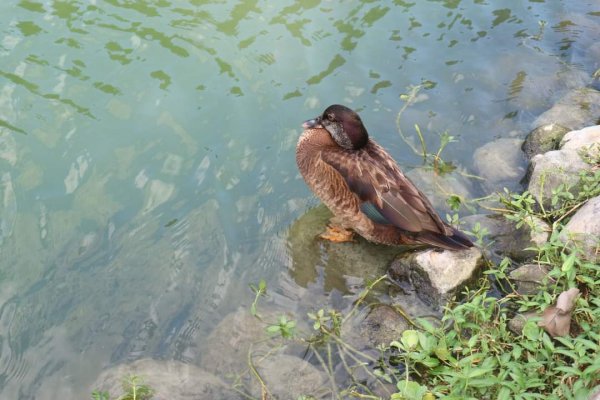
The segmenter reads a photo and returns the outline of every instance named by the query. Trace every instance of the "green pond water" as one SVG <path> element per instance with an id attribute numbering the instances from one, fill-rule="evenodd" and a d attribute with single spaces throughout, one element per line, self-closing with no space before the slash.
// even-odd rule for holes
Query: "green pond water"
<path id="1" fill-rule="evenodd" d="M 594 84 L 590 77 L 599 66 L 600 4 L 595 0 L 563 1 L 438 0 L 420 1 L 238 1 L 112 0 L 66 1 L 4 0 L 0 8 L 0 399 L 80 399 L 89 397 L 89 386 L 104 367 L 145 357 L 200 361 L 203 340 L 225 315 L 241 306 L 248 307 L 254 296 L 247 286 L 264 278 L 282 306 L 294 311 L 295 292 L 310 288 L 317 300 L 357 282 L 341 273 L 322 278 L 323 256 L 295 250 L 289 237 L 292 225 L 317 203 L 300 178 L 293 158 L 301 122 L 317 115 L 329 104 L 342 103 L 359 110 L 370 132 L 407 170 L 420 164 L 420 158 L 407 149 L 398 132 L 396 120 L 409 86 L 425 83 L 417 101 L 401 113 L 400 126 L 410 136 L 419 123 L 429 148 L 435 149 L 444 130 L 458 139 L 444 151 L 445 158 L 471 172 L 473 150 L 497 138 L 525 136 L 537 116 L 546 110 L 570 87 Z M 293 258 L 302 257 L 308 273 L 292 268 Z"/>

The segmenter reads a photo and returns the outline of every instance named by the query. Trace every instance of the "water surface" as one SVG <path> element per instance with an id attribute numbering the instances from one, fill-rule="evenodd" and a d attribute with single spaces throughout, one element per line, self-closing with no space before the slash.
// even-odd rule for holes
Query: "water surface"
<path id="1" fill-rule="evenodd" d="M 460 139 L 445 150 L 445 157 L 470 172 L 473 150 L 498 137 L 525 137 L 533 120 L 570 88 L 593 84 L 591 76 L 599 66 L 600 7 L 596 1 L 411 1 L 192 1 L 61 1 L 7 0 L 0 5 L 1 36 L 0 53 L 0 397 L 4 399 L 86 399 L 88 387 L 104 366 L 144 357 L 172 358 L 189 362 L 199 360 L 202 341 L 224 315 L 253 299 L 247 284 L 266 278 L 272 291 L 284 297 L 291 285 L 308 286 L 326 296 L 336 285 L 290 275 L 292 259 L 287 239 L 289 226 L 317 203 L 299 178 L 294 161 L 294 149 L 302 121 L 318 114 L 330 103 L 342 103 L 359 110 L 371 134 L 407 169 L 420 164 L 420 158 L 408 150 L 397 131 L 396 120 L 410 86 L 423 85 L 418 101 L 403 112 L 399 127 L 409 135 L 417 122 L 426 133 L 427 147 L 435 149 L 444 130 Z M 347 277 L 337 276 L 337 288 L 348 283 Z"/>

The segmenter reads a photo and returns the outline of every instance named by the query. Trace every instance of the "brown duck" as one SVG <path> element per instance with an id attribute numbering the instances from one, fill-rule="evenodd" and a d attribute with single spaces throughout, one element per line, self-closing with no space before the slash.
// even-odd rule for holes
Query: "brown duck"
<path id="1" fill-rule="evenodd" d="M 338 242 L 351 240 L 353 230 L 369 241 L 391 245 L 430 245 L 445 249 L 456 250 L 472 247 L 473 243 L 460 231 L 443 222 L 425 196 L 402 172 L 394 160 L 383 148 L 370 138 L 358 114 L 343 105 L 331 105 L 321 115 L 302 124 L 305 129 L 298 142 L 296 150 L 296 160 L 300 171 L 308 186 L 334 214 L 326 231 L 321 237 Z"/>

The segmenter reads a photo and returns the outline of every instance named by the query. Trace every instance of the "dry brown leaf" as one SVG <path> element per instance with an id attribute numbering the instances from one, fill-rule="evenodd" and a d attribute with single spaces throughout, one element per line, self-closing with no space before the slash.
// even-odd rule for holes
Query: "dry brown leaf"
<path id="1" fill-rule="evenodd" d="M 537 324 L 544 328 L 552 337 L 559 336 L 568 336 L 570 329 L 571 314 L 580 291 L 576 287 L 560 293 L 555 306 L 550 306 L 543 311 L 542 320 Z"/>

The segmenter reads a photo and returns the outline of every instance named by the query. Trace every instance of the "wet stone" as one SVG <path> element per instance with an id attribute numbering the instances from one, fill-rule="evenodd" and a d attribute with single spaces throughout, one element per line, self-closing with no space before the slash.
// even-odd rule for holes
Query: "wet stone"
<path id="1" fill-rule="evenodd" d="M 342 339 L 359 350 L 376 348 L 380 345 L 389 345 L 390 342 L 399 338 L 403 331 L 410 328 L 410 324 L 408 320 L 392 306 L 384 304 L 379 304 L 366 308 L 357 313 L 344 323 L 341 334 Z"/>
<path id="2" fill-rule="evenodd" d="M 401 255 L 393 261 L 388 271 L 389 277 L 405 288 L 411 287 L 421 300 L 436 310 L 441 307 L 454 296 L 459 294 L 464 287 L 479 276 L 480 270 L 484 263 L 483 255 L 478 248 L 474 247 L 468 250 L 454 251 L 430 249 Z"/>
<path id="3" fill-rule="evenodd" d="M 252 394 L 257 398 L 266 398 L 262 396 L 265 392 L 270 394 L 269 399 L 276 400 L 280 400 L 297 399 L 302 396 L 311 396 L 315 399 L 327 399 L 331 398 L 331 388 L 328 383 L 327 376 L 319 369 L 310 363 L 300 358 L 284 354 L 276 354 L 259 360 L 255 360 L 254 366 L 264 383 L 262 388 L 257 379 L 253 379 Z"/>
<path id="4" fill-rule="evenodd" d="M 143 383 L 151 388 L 154 392 L 152 399 L 157 400 L 194 400 L 198 399 L 227 400 L 241 399 L 242 398 L 218 377 L 196 366 L 176 361 L 162 361 L 150 359 L 142 359 L 129 364 L 118 365 L 103 372 L 89 390 L 108 391 L 111 399 L 121 398 L 123 391 L 123 380 L 132 375 L 140 377 Z"/>
<path id="5" fill-rule="evenodd" d="M 486 144 L 475 150 L 473 157 L 473 164 L 476 171 L 477 175 L 484 179 L 483 185 L 488 192 L 500 191 L 505 187 L 513 189 L 517 186 L 519 181 L 526 174 L 526 161 L 521 150 L 523 142 L 521 139 L 502 138 Z"/>
<path id="6" fill-rule="evenodd" d="M 516 285 L 516 291 L 522 295 L 534 295 L 545 285 L 552 280 L 548 275 L 550 269 L 547 265 L 533 264 L 526 264 L 510 272 L 509 277 Z"/>
<path id="7" fill-rule="evenodd" d="M 501 257 L 507 256 L 517 261 L 522 261 L 533 258 L 537 253 L 535 250 L 524 250 L 529 247 L 538 247 L 543 245 L 548 239 L 551 230 L 549 225 L 542 220 L 536 217 L 530 218 L 531 226 L 528 224 L 523 224 L 518 230 L 515 226 L 515 222 L 507 220 L 503 215 L 495 214 L 477 214 L 462 218 L 465 227 L 473 232 L 478 223 L 480 230 L 487 230 L 487 234 L 484 237 L 484 241 L 489 244 L 489 248 L 492 253 Z"/>
<path id="8" fill-rule="evenodd" d="M 332 243 L 319 238 L 319 234 L 323 233 L 332 214 L 323 204 L 309 210 L 294 223 L 289 230 L 288 243 L 292 260 L 290 273 L 296 284 L 305 288 L 312 283 L 322 280 L 323 289 L 328 293 L 335 289 L 342 293 L 347 293 L 351 282 L 355 283 L 363 279 L 375 277 L 383 275 L 387 266 L 396 255 L 401 251 L 401 247 L 380 245 L 371 243 L 355 234 L 353 242 L 343 243 Z"/>
<path id="9" fill-rule="evenodd" d="M 529 159 L 538 154 L 542 154 L 552 150 L 558 150 L 560 146 L 560 143 L 565 134 L 569 132 L 569 129 L 559 124 L 552 123 L 540 126 L 531 131 L 526 138 L 522 146 L 522 150 L 528 159 Z"/>
<path id="10" fill-rule="evenodd" d="M 272 340 L 264 340 L 268 338 L 265 329 L 265 324 L 250 314 L 248 309 L 241 307 L 236 311 L 227 315 L 206 338 L 202 338 L 199 364 L 210 366 L 210 370 L 221 376 L 236 375 L 247 369 L 246 361 L 250 350 L 256 353 L 267 353 L 271 347 L 278 345 Z"/>

